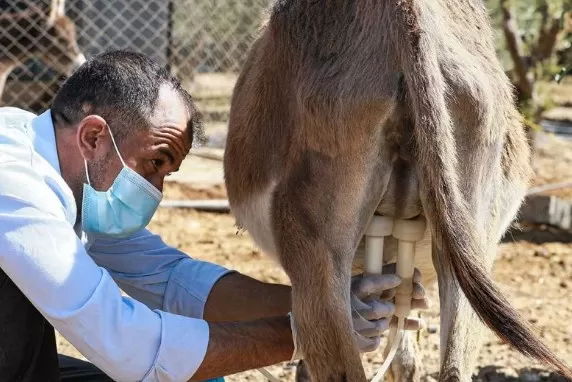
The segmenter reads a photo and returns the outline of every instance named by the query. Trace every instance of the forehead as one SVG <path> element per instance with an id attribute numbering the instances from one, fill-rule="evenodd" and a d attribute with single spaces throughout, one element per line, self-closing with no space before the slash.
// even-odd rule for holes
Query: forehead
<path id="1" fill-rule="evenodd" d="M 175 90 L 165 84 L 160 90 L 155 109 L 149 121 L 152 125 L 152 129 L 138 129 L 126 143 L 126 150 L 137 156 L 142 155 L 147 158 L 156 156 L 158 152 L 167 153 L 173 164 L 182 161 L 188 154 L 190 150 L 192 142 L 192 134 L 188 131 L 189 119 L 188 113 L 185 105 Z"/>
<path id="2" fill-rule="evenodd" d="M 167 125 L 172 128 L 176 128 L 183 132 L 187 132 L 187 124 L 189 117 L 185 106 L 181 98 L 174 89 L 165 84 L 160 89 L 157 102 L 151 121 L 153 125 L 159 128 Z"/>
<path id="3" fill-rule="evenodd" d="M 149 132 L 150 136 L 163 141 L 171 146 L 177 146 L 178 151 L 183 151 L 185 156 L 191 148 L 192 141 L 190 128 L 188 111 L 180 96 L 168 85 L 163 85 L 160 90 L 154 112 L 150 120 L 151 124 L 154 128 Z"/>

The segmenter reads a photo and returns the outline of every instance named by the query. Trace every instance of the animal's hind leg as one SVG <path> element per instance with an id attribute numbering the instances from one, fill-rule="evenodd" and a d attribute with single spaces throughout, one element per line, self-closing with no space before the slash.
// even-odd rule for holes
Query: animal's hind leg
<path id="1" fill-rule="evenodd" d="M 528 145 L 518 112 L 512 106 L 500 110 L 506 115 L 510 115 L 506 126 L 499 125 L 498 129 L 506 130 L 506 136 L 492 141 L 477 142 L 471 134 L 459 134 L 458 149 L 467 158 L 465 166 L 460 167 L 460 179 L 466 179 L 462 191 L 469 207 L 468 214 L 473 218 L 476 236 L 486 250 L 480 259 L 490 273 L 497 254 L 499 241 L 516 215 L 520 205 L 525 196 L 530 169 L 529 164 L 530 154 Z M 434 246 L 432 253 L 438 279 L 440 307 L 441 357 L 440 381 L 470 381 L 476 360 L 483 341 L 484 334 L 488 331 L 471 306 L 447 267 L 440 260 L 439 250 Z M 483 126 L 458 124 L 468 131 L 484 130 Z M 487 304 L 488 300 L 480 303 Z"/>
<path id="2" fill-rule="evenodd" d="M 419 350 L 414 339 L 416 334 L 409 331 L 404 331 L 398 348 L 390 367 L 387 372 L 386 380 L 392 382 L 417 382 L 421 380 L 422 368 L 421 360 L 419 356 Z M 384 359 L 386 359 L 397 333 L 397 329 L 391 329 L 388 338 L 388 342 L 384 352 Z"/>
<path id="3" fill-rule="evenodd" d="M 280 260 L 292 283 L 292 309 L 299 347 L 310 375 L 313 381 L 366 381 L 365 376 L 354 338 L 350 307 L 350 288 L 352 261 L 357 245 L 380 199 L 389 174 L 389 163 L 382 160 L 379 145 L 364 137 L 361 155 L 351 149 L 336 156 L 327 156 L 314 151 L 302 152 L 286 178 L 277 187 L 274 195 L 272 220 L 275 240 L 280 256 Z"/>
<path id="4" fill-rule="evenodd" d="M 418 348 L 414 338 L 415 334 L 405 330 L 403 334 L 402 339 L 390 367 L 387 372 L 386 376 L 386 380 L 392 382 L 415 382 L 420 381 L 423 370 Z M 310 378 L 306 364 L 300 359 L 296 369 L 296 382 L 309 382 Z M 390 331 L 387 345 L 384 351 L 384 360 L 386 359 L 396 334 L 395 328 Z M 377 372 L 376 368 L 373 372 Z"/>
<path id="5" fill-rule="evenodd" d="M 440 307 L 441 355 L 441 364 L 439 381 L 470 381 L 476 359 L 481 346 L 485 327 L 479 319 L 458 285 L 453 281 L 453 276 L 436 262 L 438 278 Z"/>

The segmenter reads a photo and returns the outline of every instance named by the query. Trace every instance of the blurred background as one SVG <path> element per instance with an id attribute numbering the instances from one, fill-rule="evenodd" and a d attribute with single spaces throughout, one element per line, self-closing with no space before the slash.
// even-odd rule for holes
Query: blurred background
<path id="1" fill-rule="evenodd" d="M 207 122 L 224 122 L 228 88 L 232 87 L 262 20 L 273 0 L 133 0 L 0 0 L 0 35 L 2 43 L 0 47 L 0 78 L 7 76 L 1 90 L 0 104 L 21 107 L 39 113 L 47 108 L 61 81 L 68 73 L 51 63 L 73 58 L 75 51 L 68 46 L 71 39 L 87 58 L 110 49 L 125 48 L 145 53 L 177 75 L 196 98 L 204 104 L 203 110 L 207 115 Z M 495 27 L 497 52 L 517 89 L 522 111 L 531 127 L 540 128 L 541 122 L 548 130 L 563 134 L 569 133 L 569 126 L 560 126 L 561 118 L 553 118 L 558 113 L 544 114 L 547 110 L 563 104 L 562 86 L 556 87 L 555 81 L 563 68 L 572 63 L 572 19 L 570 12 L 572 0 L 485 0 Z M 57 26 L 50 28 L 44 24 L 53 8 L 61 9 L 56 18 L 68 18 L 75 26 L 75 36 L 58 33 Z"/>
<path id="2" fill-rule="evenodd" d="M 272 0 L 0 0 L 0 106 L 14 106 L 40 113 L 46 109 L 62 81 L 73 69 L 81 53 L 87 58 L 110 49 L 127 48 L 145 53 L 179 77 L 196 100 L 203 115 L 208 141 L 204 148 L 193 149 L 180 172 L 169 177 L 165 187 L 165 200 L 149 227 L 164 237 L 165 241 L 194 257 L 218 263 L 265 281 L 289 283 L 279 266 L 267 259 L 253 243 L 247 233 L 238 234 L 227 205 L 221 161 L 224 150 L 231 92 L 249 49 Z M 569 302 L 572 283 L 572 76 L 566 77 L 566 69 L 572 66 L 572 0 L 485 0 L 496 34 L 496 51 L 517 91 L 519 107 L 524 117 L 534 150 L 535 177 L 520 217 L 503 241 L 494 270 L 495 277 L 520 311 L 533 323 L 544 340 L 565 360 L 572 362 L 572 307 Z M 560 381 L 559 377 L 516 353 L 490 333 L 480 355 L 474 381 Z M 417 337 L 423 366 L 423 380 L 435 380 L 438 371 L 439 319 L 438 295 L 435 286 L 426 287 L 435 304 L 431 311 L 422 314 L 431 325 Z M 370 377 L 383 360 L 380 354 L 364 354 L 364 364 Z M 255 370 L 228 377 L 230 381 L 265 381 L 264 377 Z M 293 381 L 293 365 L 285 363 L 271 368 L 274 375 Z M 82 357 L 65 339 L 59 337 L 60 352 Z"/>

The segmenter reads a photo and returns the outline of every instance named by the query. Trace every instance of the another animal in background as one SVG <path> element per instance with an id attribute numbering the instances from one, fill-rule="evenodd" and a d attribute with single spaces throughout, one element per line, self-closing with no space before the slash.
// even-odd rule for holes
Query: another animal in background
<path id="1" fill-rule="evenodd" d="M 63 74 L 68 75 L 87 60 L 79 48 L 76 39 L 76 29 L 72 20 L 65 15 L 65 0 L 52 0 L 50 7 L 42 8 L 25 1 L 26 9 L 16 8 L 17 2 L 8 2 L 8 8 L 3 10 L 0 16 L 0 98 L 3 91 L 9 74 L 18 66 L 31 57 L 38 57 L 48 66 Z"/>

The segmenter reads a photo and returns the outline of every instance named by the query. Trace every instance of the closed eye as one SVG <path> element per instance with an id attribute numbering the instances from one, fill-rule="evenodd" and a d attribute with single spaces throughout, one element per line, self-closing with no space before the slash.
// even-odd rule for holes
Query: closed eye
<path id="1" fill-rule="evenodd" d="M 166 163 L 165 160 L 161 159 L 153 159 L 152 162 L 154 169 L 156 172 L 160 172 L 164 167 Z M 168 172 L 166 175 L 167 176 L 173 175 L 172 174 L 173 172 L 177 172 L 178 171 L 178 167 L 176 170 Z"/>
<path id="2" fill-rule="evenodd" d="M 162 172 L 169 171 L 168 176 L 174 171 L 178 171 L 178 166 L 175 170 L 175 158 L 173 154 L 170 149 L 162 147 L 161 146 L 155 154 L 155 159 L 152 159 L 151 161 L 156 172 Z"/>
<path id="3" fill-rule="evenodd" d="M 154 159 L 153 161 L 152 159 L 153 166 L 155 169 L 155 170 L 159 171 L 163 166 L 165 163 L 165 161 L 161 159 Z"/>

